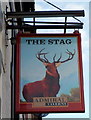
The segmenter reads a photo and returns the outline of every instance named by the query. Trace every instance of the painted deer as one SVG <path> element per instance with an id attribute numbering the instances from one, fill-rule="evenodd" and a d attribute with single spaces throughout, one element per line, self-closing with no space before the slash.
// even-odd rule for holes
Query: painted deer
<path id="1" fill-rule="evenodd" d="M 34 83 L 29 83 L 25 85 L 24 85 L 22 93 L 23 93 L 23 95 L 24 99 L 28 102 L 32 102 L 33 101 L 33 97 L 56 97 L 57 94 L 60 88 L 59 82 L 60 76 L 58 72 L 57 67 L 61 65 L 60 64 L 64 63 L 68 61 L 72 60 L 75 54 L 75 50 L 74 49 L 74 53 L 73 53 L 68 50 L 65 52 L 69 55 L 67 59 L 63 61 L 60 61 L 62 57 L 62 56 L 61 54 L 59 58 L 56 62 L 55 60 L 56 54 L 55 55 L 53 58 L 53 62 L 51 64 L 46 57 L 47 56 L 45 55 L 49 53 L 42 53 L 42 51 L 45 49 L 42 49 L 36 56 L 38 60 L 40 60 L 46 68 L 47 70 L 46 69 L 46 74 L 44 78 L 40 81 L 32 82 Z"/>

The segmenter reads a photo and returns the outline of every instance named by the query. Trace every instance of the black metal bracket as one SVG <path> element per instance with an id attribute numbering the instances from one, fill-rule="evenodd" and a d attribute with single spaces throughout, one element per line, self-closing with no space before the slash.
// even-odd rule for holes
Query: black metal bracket
<path id="1" fill-rule="evenodd" d="M 84 17 L 85 16 L 84 11 L 85 10 L 73 10 L 71 11 L 43 11 L 27 12 L 6 12 L 6 19 L 7 17 L 6 23 L 6 27 L 7 31 L 9 29 L 20 29 L 25 30 L 27 29 L 29 31 L 39 29 L 64 29 L 64 33 L 66 33 L 66 29 L 81 29 L 83 28 L 83 24 L 80 20 L 78 21 L 77 17 L 76 19 L 75 16 L 78 17 L 82 17 L 80 16 Z M 36 21 L 36 18 L 48 18 L 50 17 L 65 17 L 65 21 L 63 22 L 52 22 Z M 19 25 L 17 20 L 15 20 L 17 21 L 13 20 L 13 18 L 35 18 L 35 20 L 33 21 L 21 21 L 21 25 Z M 67 22 L 67 18 L 70 17 L 74 17 L 78 22 Z M 15 24 L 12 24 L 13 23 Z"/>
<path id="2" fill-rule="evenodd" d="M 74 16 L 78 17 L 82 17 L 80 16 L 84 17 L 85 13 L 84 15 L 84 10 L 65 10 L 63 11 L 42 11 L 28 12 L 7 12 L 6 14 L 7 18 L 31 18 L 36 17 L 34 18 L 45 17 L 74 17 L 72 16 L 76 17 Z"/>
<path id="3" fill-rule="evenodd" d="M 11 40 L 11 44 L 14 45 L 16 44 L 16 38 L 15 37 L 11 37 L 10 40 Z"/>

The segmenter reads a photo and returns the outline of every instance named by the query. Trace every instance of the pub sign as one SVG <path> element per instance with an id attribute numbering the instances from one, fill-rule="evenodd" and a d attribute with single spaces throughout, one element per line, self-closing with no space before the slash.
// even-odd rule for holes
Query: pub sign
<path id="1" fill-rule="evenodd" d="M 19 113 L 39 113 L 39 112 L 43 113 L 47 113 L 58 112 L 58 113 L 63 112 L 85 112 L 84 103 L 83 77 L 82 62 L 81 41 L 81 37 L 80 33 L 66 34 L 34 34 L 18 33 L 17 37 L 16 38 L 16 112 Z"/>

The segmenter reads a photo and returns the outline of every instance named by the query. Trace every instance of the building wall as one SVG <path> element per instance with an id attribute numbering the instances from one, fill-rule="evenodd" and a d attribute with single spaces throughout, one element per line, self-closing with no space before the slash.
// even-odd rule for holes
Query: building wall
<path id="1" fill-rule="evenodd" d="M 2 40 L 1 39 L 2 39 L 1 35 L 2 29 L 2 25 L 1 21 L 2 17 L 2 13 L 1 6 L 1 1 L 0 3 L 0 86 L 1 84 L 1 56 L 2 58 L 1 48 Z M 1 97 L 1 85 L 0 87 L 0 99 Z"/>
<path id="2" fill-rule="evenodd" d="M 4 72 L 2 68 L 2 72 L 0 78 L 0 82 L 1 88 L 0 86 L 1 90 L 0 89 L 1 93 L 0 92 L 1 99 L 1 117 L 4 118 L 10 118 L 11 116 L 11 89 L 10 74 L 10 70 L 11 54 L 11 45 L 10 41 L 7 41 L 7 37 L 5 33 L 6 32 L 5 29 L 5 24 L 4 13 L 6 9 L 6 4 L 8 7 L 8 3 L 4 2 L 1 2 L 1 6 L 0 7 L 2 11 L 3 15 L 2 19 L 1 17 L 2 24 L 1 22 L 2 26 L 2 30 L 0 32 L 0 48 L 2 53 L 3 63 L 5 71 Z M 10 33 L 8 36 L 10 37 Z"/>

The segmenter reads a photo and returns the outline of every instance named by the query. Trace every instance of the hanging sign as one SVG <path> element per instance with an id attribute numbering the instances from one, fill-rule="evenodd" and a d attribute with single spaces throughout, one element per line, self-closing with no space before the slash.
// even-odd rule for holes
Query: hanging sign
<path id="1" fill-rule="evenodd" d="M 84 105 L 83 81 L 82 61 L 81 42 L 81 40 L 80 33 L 66 34 L 21 34 L 20 32 L 17 36 L 16 51 L 16 112 L 19 113 L 37 113 L 42 112 L 40 113 L 65 112 L 85 112 Z"/>

